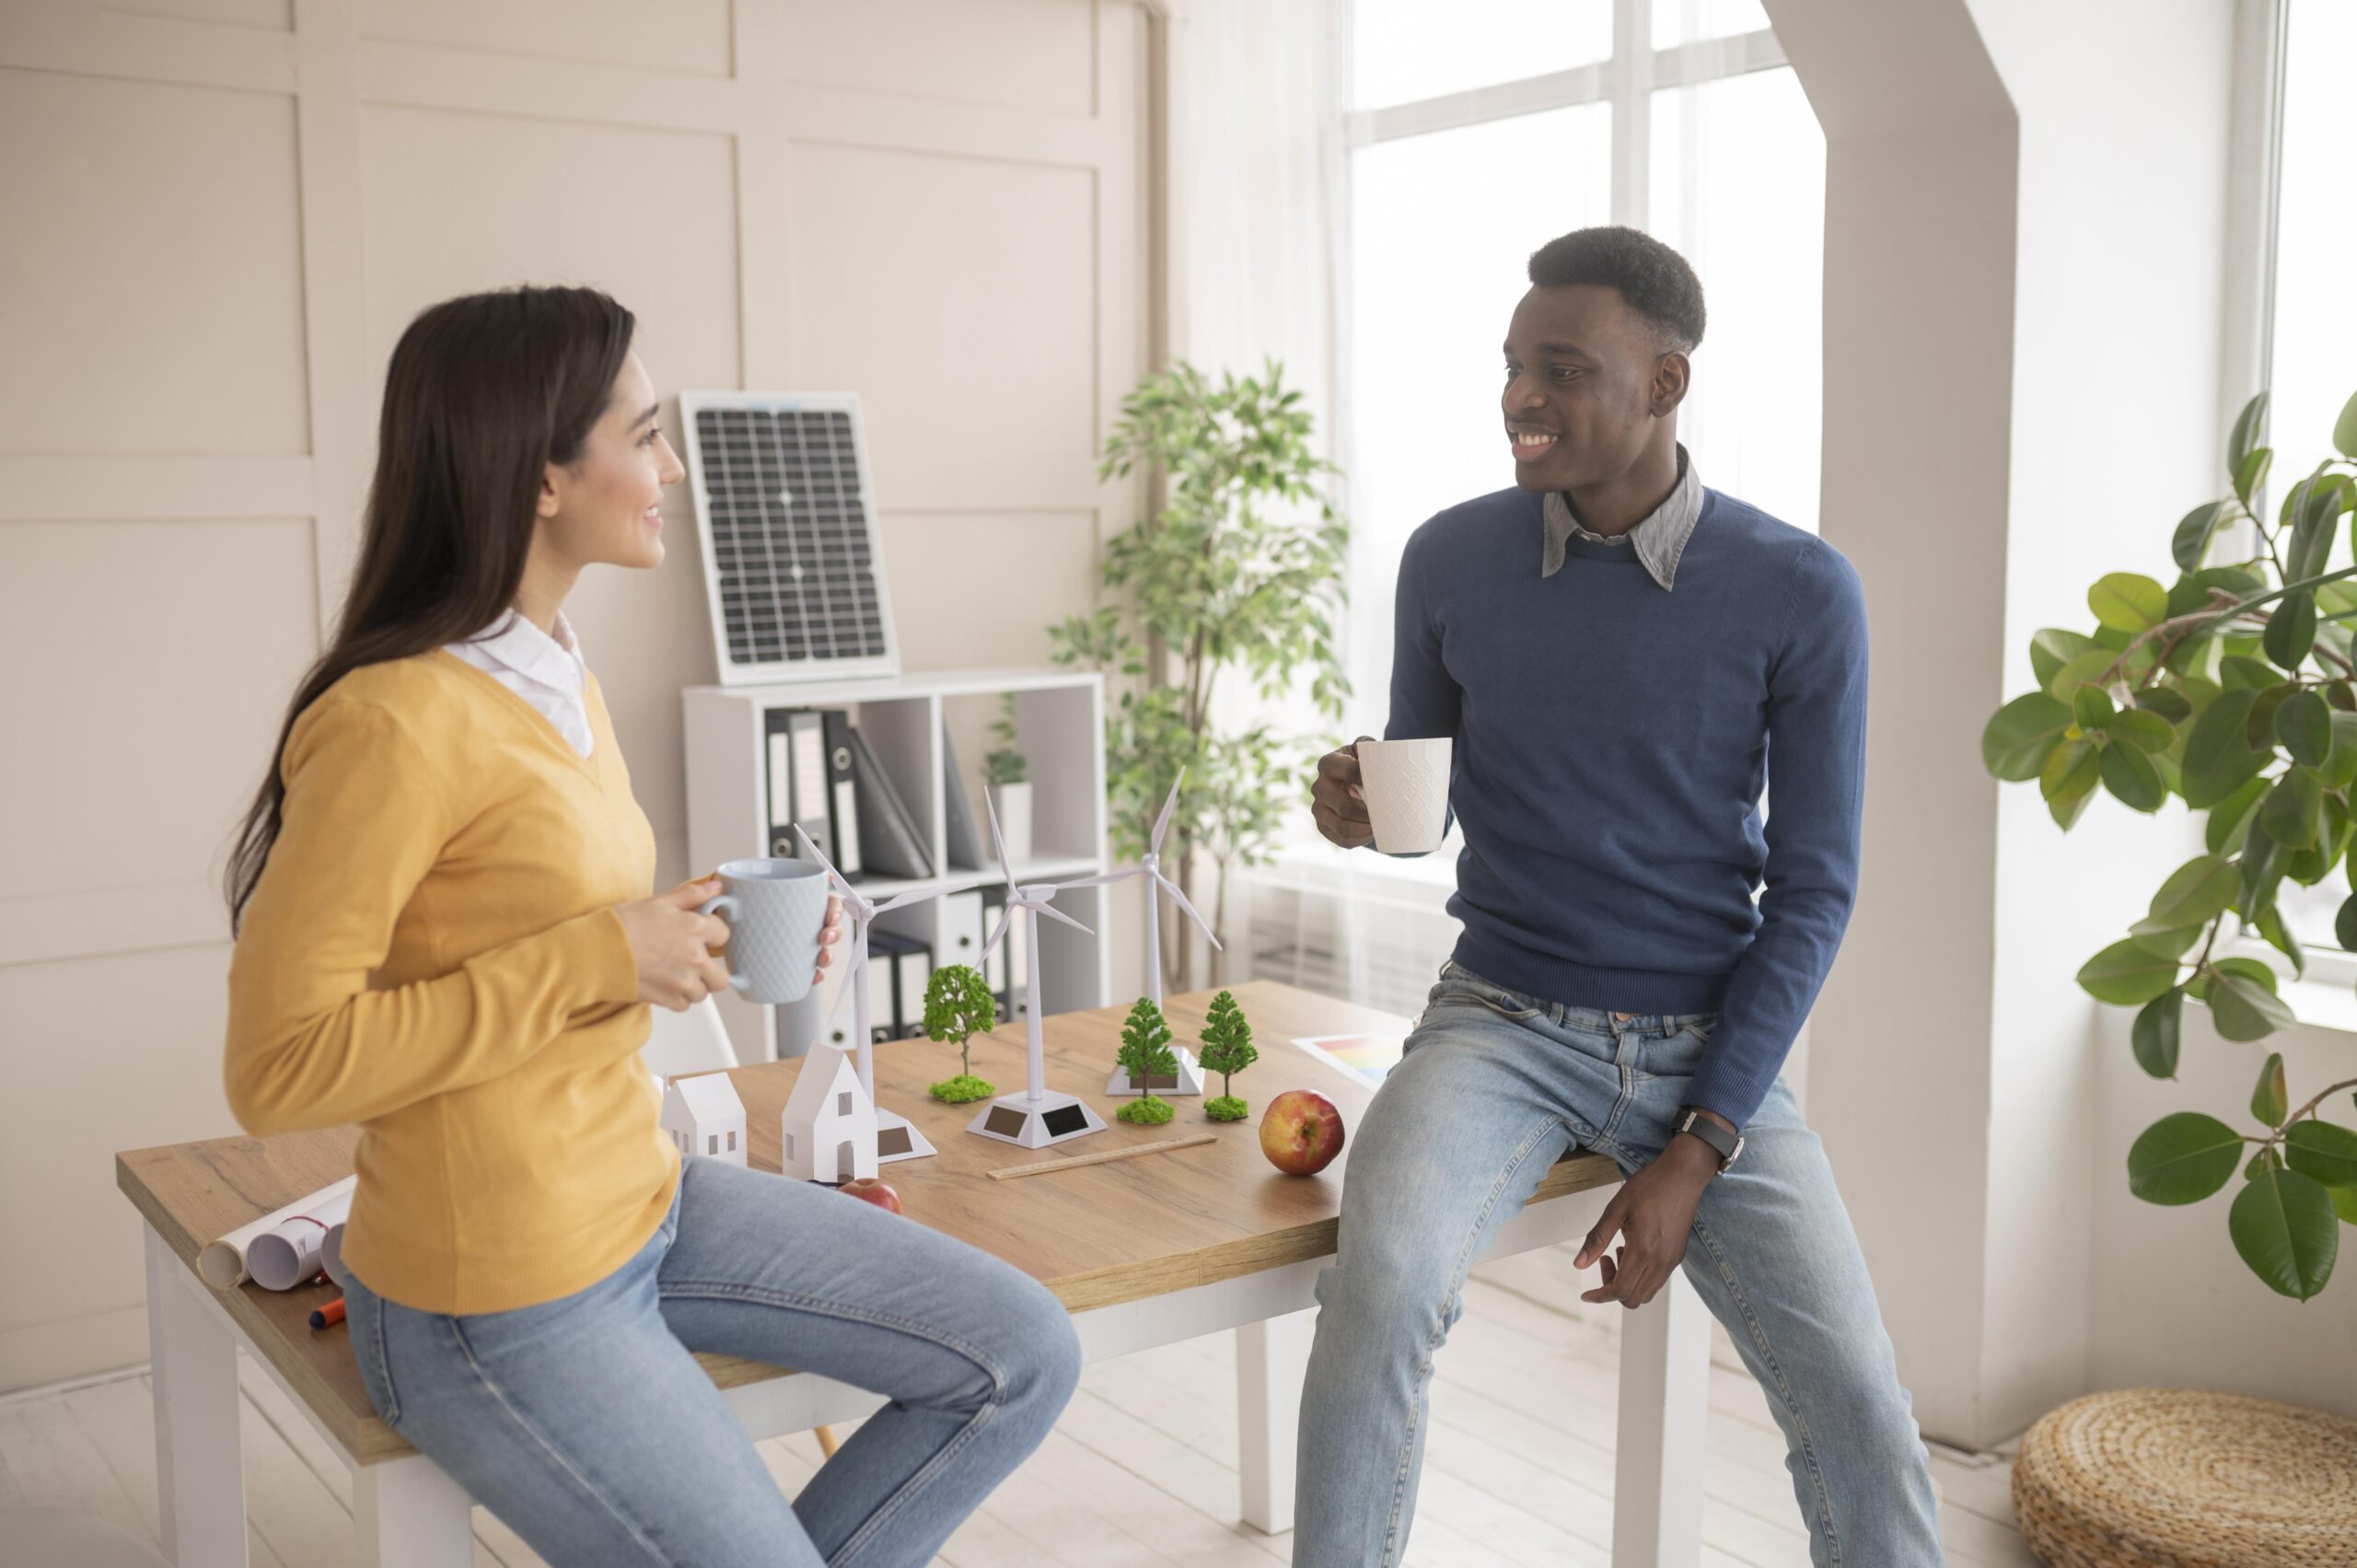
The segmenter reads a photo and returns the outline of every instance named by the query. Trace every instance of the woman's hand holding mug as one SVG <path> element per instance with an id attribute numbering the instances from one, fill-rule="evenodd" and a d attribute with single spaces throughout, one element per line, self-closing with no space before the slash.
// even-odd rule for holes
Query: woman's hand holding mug
<path id="1" fill-rule="evenodd" d="M 638 1001 L 682 1011 L 729 985 L 728 970 L 715 953 L 729 940 L 729 928 L 721 915 L 698 913 L 699 907 L 722 890 L 717 877 L 681 885 L 666 894 L 615 907 L 638 970 Z M 830 895 L 812 984 L 819 983 L 831 961 L 830 947 L 841 938 L 841 898 Z"/>

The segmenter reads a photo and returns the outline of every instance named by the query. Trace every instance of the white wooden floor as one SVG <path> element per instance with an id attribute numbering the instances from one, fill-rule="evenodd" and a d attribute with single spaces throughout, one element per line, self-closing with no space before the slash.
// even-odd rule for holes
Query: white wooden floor
<path id="1" fill-rule="evenodd" d="M 1433 1568 L 1608 1568 L 1618 1335 L 1538 1304 L 1484 1272 L 1468 1287 L 1466 1314 L 1438 1361 L 1434 1418 L 1410 1562 Z M 1232 1338 L 1220 1335 L 1095 1365 L 1044 1447 L 950 1541 L 940 1561 L 956 1568 L 1263 1568 L 1287 1560 L 1289 1537 L 1264 1538 L 1238 1524 Z M 148 1380 L 140 1376 L 0 1401 L 0 1506 L 63 1506 L 110 1517 L 153 1541 L 157 1524 Z M 327 1568 L 352 1561 L 349 1477 L 271 1380 L 247 1365 L 244 1433 L 252 1562 L 259 1568 Z M 1739 1369 L 1713 1365 L 1706 1474 L 1705 1562 L 1709 1568 L 1808 1568 L 1806 1542 L 1782 1462 L 1783 1446 L 1757 1385 Z M 2004 1459 L 1933 1451 L 1945 1543 L 1956 1568 L 2036 1568 L 2013 1526 Z M 541 1561 L 485 1511 L 476 1510 L 476 1568 L 525 1568 Z M 820 1461 L 814 1439 L 804 1434 L 759 1446 L 782 1488 L 797 1491 Z"/>

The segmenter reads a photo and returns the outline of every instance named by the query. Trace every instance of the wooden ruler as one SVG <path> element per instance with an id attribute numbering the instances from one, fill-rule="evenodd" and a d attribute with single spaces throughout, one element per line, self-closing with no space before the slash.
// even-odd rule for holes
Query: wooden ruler
<path id="1" fill-rule="evenodd" d="M 1011 1167 L 992 1168 L 985 1173 L 994 1181 L 1040 1175 L 1146 1155 L 1186 1148 L 1217 1142 L 1217 1136 L 1208 1132 L 1167 1140 Z"/>

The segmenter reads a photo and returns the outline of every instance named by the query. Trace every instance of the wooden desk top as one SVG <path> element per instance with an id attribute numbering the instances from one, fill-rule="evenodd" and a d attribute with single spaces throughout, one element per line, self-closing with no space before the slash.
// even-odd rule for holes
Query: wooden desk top
<path id="1" fill-rule="evenodd" d="M 935 1158 L 894 1163 L 884 1169 L 912 1218 L 981 1247 L 1041 1280 L 1074 1312 L 1158 1295 L 1332 1253 L 1348 1151 L 1318 1178 L 1289 1178 L 1271 1167 L 1258 1148 L 1258 1114 L 1286 1088 L 1312 1087 L 1332 1098 L 1353 1131 L 1373 1093 L 1290 1041 L 1295 1037 L 1405 1030 L 1404 1019 L 1266 981 L 1232 987 L 1252 1027 L 1260 1060 L 1234 1085 L 1255 1112 L 1242 1123 L 1211 1123 L 1195 1097 L 1176 1098 L 1174 1121 L 1154 1129 L 1114 1121 L 1118 1098 L 1100 1093 L 1114 1063 L 1128 1005 L 1045 1019 L 1049 1086 L 1086 1098 L 1107 1121 L 1108 1132 L 1037 1152 L 964 1132 L 979 1106 L 951 1107 L 931 1099 L 924 1086 L 957 1072 L 957 1052 L 923 1040 L 890 1042 L 876 1049 L 877 1090 L 882 1104 L 914 1121 L 940 1151 Z M 349 1173 L 357 1131 L 351 1127 L 262 1139 L 228 1138 L 119 1153 L 118 1185 L 191 1272 L 203 1243 Z M 333 1435 L 363 1464 L 411 1451 L 374 1413 L 361 1387 L 344 1330 L 309 1330 L 308 1313 L 338 1294 L 326 1284 L 270 1293 L 250 1283 L 216 1298 Z M 791 1060 L 730 1071 L 748 1114 L 750 1165 L 779 1168 L 781 1115 L 800 1063 Z M 988 1179 L 987 1170 L 1206 1132 L 1218 1135 L 1213 1144 L 1007 1182 Z M 975 1070 L 1007 1092 L 1021 1088 L 1026 1035 L 1018 1021 L 974 1041 Z M 1552 1167 L 1534 1202 L 1618 1181 L 1618 1167 L 1601 1155 L 1573 1155 Z M 1214 991 L 1170 996 L 1165 1008 L 1178 1040 L 1195 1043 Z M 780 1376 L 784 1370 L 728 1356 L 699 1358 L 723 1388 Z"/>

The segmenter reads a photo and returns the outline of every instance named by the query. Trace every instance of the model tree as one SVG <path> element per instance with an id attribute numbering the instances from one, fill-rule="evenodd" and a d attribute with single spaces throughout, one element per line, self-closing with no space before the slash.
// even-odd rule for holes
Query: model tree
<path id="1" fill-rule="evenodd" d="M 1116 1112 L 1117 1119 L 1134 1123 L 1167 1124 L 1175 1115 L 1174 1107 L 1153 1094 L 1151 1086 L 1156 1078 L 1167 1078 L 1177 1074 L 1177 1058 L 1171 1044 L 1172 1035 L 1158 1005 L 1149 997 L 1139 998 L 1123 1028 L 1118 1063 L 1143 1091 L 1143 1098 L 1123 1104 Z"/>
<path id="2" fill-rule="evenodd" d="M 1223 989 L 1215 997 L 1209 1010 L 1202 1039 L 1201 1063 L 1205 1069 L 1221 1074 L 1222 1094 L 1204 1102 L 1206 1114 L 1213 1120 L 1226 1121 L 1240 1121 L 1249 1113 L 1248 1102 L 1232 1095 L 1229 1080 L 1234 1073 L 1243 1071 L 1258 1060 L 1257 1049 L 1252 1044 L 1252 1029 L 1231 993 Z"/>
<path id="3" fill-rule="evenodd" d="M 983 975 L 970 965 L 948 965 L 934 971 L 926 990 L 923 1024 L 927 1036 L 937 1043 L 958 1045 L 961 1052 L 961 1074 L 929 1086 L 932 1097 L 952 1104 L 962 1104 L 991 1098 L 996 1093 L 994 1086 L 971 1074 L 970 1042 L 971 1036 L 991 1031 L 997 1022 L 995 1000 Z"/>

